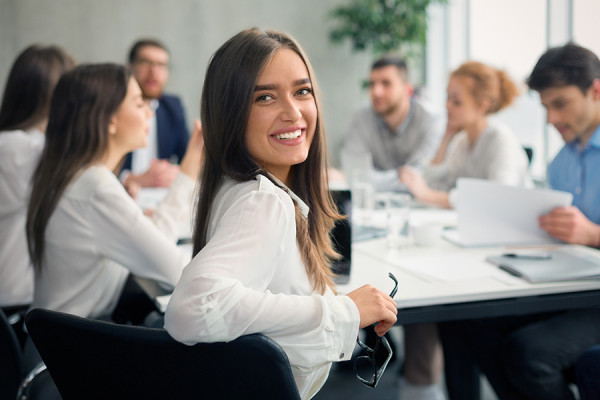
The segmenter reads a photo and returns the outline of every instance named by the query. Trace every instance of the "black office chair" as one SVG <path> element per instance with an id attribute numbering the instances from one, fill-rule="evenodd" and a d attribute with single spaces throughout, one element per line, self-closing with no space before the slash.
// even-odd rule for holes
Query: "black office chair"
<path id="1" fill-rule="evenodd" d="M 2 354 L 2 360 L 0 360 L 0 399 L 15 399 L 19 384 L 24 374 L 21 348 L 15 333 L 12 327 L 9 323 L 3 311 L 0 309 L 0 354 Z"/>
<path id="2" fill-rule="evenodd" d="M 42 400 L 60 399 L 53 382 L 43 363 L 39 363 L 31 357 L 27 359 L 22 350 L 20 342 L 14 330 L 3 311 L 0 308 L 0 400 L 27 400 L 44 399 Z M 27 365 L 32 363 L 37 364 L 32 366 L 31 371 Z"/>
<path id="3" fill-rule="evenodd" d="M 261 334 L 246 335 L 228 343 L 203 343 L 187 346 L 172 339 L 165 330 L 126 325 L 118 325 L 107 322 L 87 319 L 63 313 L 41 309 L 33 309 L 26 315 L 26 325 L 30 335 L 47 366 L 64 400 L 77 399 L 294 399 L 300 399 L 286 354 L 274 341 Z"/>

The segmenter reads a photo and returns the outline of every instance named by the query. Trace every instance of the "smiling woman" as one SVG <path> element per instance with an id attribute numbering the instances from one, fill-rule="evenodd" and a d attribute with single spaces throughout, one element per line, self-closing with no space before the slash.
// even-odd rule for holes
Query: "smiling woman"
<path id="1" fill-rule="evenodd" d="M 364 286 L 346 296 L 334 295 L 330 261 L 336 256 L 328 234 L 335 221 L 340 218 L 328 193 L 325 169 L 325 136 L 319 108 L 317 85 L 308 60 L 297 43 L 284 33 L 252 29 L 239 33 L 224 44 L 212 57 L 205 79 L 201 105 L 206 150 L 194 237 L 194 259 L 185 269 L 166 310 L 165 327 L 176 340 L 186 343 L 230 341 L 244 334 L 262 333 L 276 340 L 287 354 L 302 398 L 311 398 L 325 382 L 332 362 L 351 358 L 359 328 L 378 322 L 376 330 L 381 336 L 396 322 L 396 304 L 390 297 L 371 286 Z"/>
<path id="2" fill-rule="evenodd" d="M 315 131 L 317 116 L 317 110 L 307 69 L 301 58 L 293 51 L 285 48 L 276 52 L 272 59 L 259 76 L 255 89 L 248 124 L 246 138 L 248 149 L 251 155 L 263 168 L 271 173 L 286 185 L 290 185 L 290 170 L 292 165 L 298 164 L 306 160 Z"/>

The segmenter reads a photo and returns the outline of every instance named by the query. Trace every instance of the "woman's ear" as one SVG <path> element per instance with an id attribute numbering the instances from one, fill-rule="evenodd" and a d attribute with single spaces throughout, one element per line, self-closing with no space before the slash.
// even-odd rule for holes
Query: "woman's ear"
<path id="1" fill-rule="evenodd" d="M 592 94 L 594 100 L 599 100 L 600 98 L 600 80 L 598 79 L 594 79 L 591 86 Z"/>
<path id="2" fill-rule="evenodd" d="M 108 128 L 108 131 L 109 135 L 115 135 L 117 132 L 117 121 L 115 117 L 113 117 L 115 116 L 111 117 Z"/>
<path id="3" fill-rule="evenodd" d="M 489 99 L 485 98 L 479 102 L 479 110 L 485 115 L 490 114 L 491 102 Z"/>

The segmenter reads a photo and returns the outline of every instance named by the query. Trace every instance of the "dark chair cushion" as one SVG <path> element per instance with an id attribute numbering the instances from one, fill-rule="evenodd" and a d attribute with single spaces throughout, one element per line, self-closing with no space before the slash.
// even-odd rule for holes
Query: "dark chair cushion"
<path id="1" fill-rule="evenodd" d="M 300 399 L 286 355 L 274 341 L 260 334 L 247 335 L 228 343 L 203 343 L 188 347 L 172 339 L 165 330 L 114 324 L 41 309 L 36 309 L 29 312 L 26 318 L 27 328 L 34 342 L 64 399 L 221 399 L 246 398 L 269 399 Z"/>

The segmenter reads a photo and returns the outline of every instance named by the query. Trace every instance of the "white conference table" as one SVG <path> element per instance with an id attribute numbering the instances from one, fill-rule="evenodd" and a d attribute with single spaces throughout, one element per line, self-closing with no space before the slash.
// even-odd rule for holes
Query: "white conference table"
<path id="1" fill-rule="evenodd" d="M 515 314 L 522 314 L 594 306 L 600 306 L 600 280 L 587 280 L 533 284 L 512 275 L 485 261 L 485 257 L 514 251 L 514 247 L 491 247 L 463 248 L 441 238 L 435 245 L 423 247 L 413 245 L 397 250 L 388 248 L 385 238 L 353 243 L 350 280 L 348 284 L 338 286 L 338 293 L 343 294 L 368 283 L 386 292 L 392 291 L 393 283 L 387 273 L 393 272 L 399 283 L 395 299 L 399 309 L 398 324 L 433 322 Z M 600 259 L 600 251 L 584 248 L 583 250 Z"/>
<path id="2" fill-rule="evenodd" d="M 394 285 L 387 273 L 393 272 L 399 283 L 395 299 L 398 306 L 398 324 L 432 322 L 528 313 L 595 306 L 600 306 L 600 280 L 590 280 L 534 284 L 512 275 L 485 261 L 486 256 L 512 252 L 514 248 L 496 247 L 463 248 L 441 238 L 432 246 L 418 246 L 412 243 L 399 250 L 389 249 L 385 237 L 352 243 L 352 263 L 349 283 L 337 287 L 338 294 L 345 294 L 365 284 L 371 284 L 388 293 Z M 410 218 L 413 225 L 434 221 L 446 225 L 456 225 L 456 215 L 453 211 L 437 209 L 412 209 Z M 143 279 L 138 279 L 152 297 L 158 296 L 157 301 L 163 311 L 169 297 L 153 283 Z M 587 249 L 591 254 L 600 258 L 600 251 Z M 374 225 L 382 224 L 375 219 Z"/>

